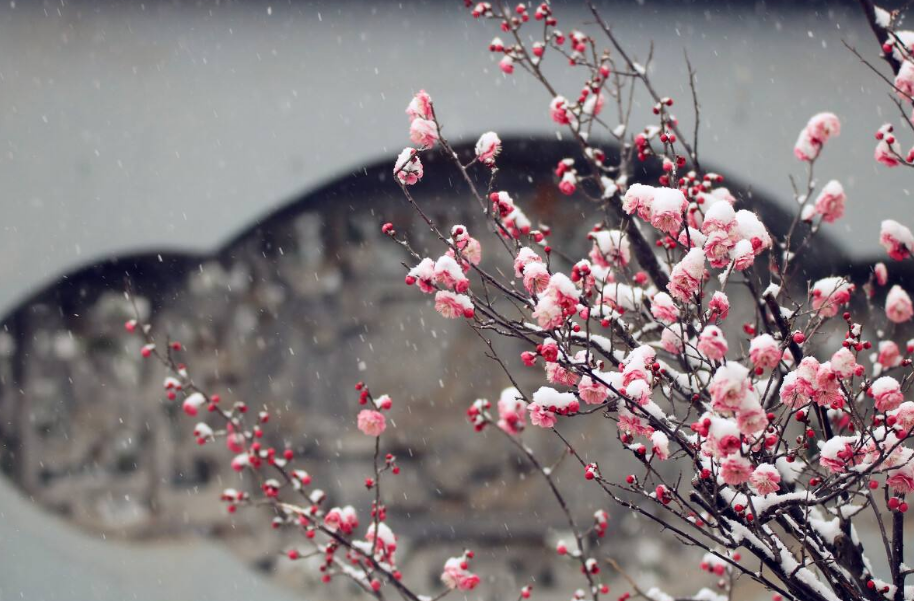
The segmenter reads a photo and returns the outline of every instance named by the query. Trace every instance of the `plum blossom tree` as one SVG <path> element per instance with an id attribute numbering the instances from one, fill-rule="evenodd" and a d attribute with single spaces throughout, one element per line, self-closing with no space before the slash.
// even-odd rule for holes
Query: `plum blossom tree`
<path id="1" fill-rule="evenodd" d="M 793 152 L 807 173 L 804 186 L 795 186 L 796 216 L 776 237 L 747 201 L 732 195 L 722 175 L 703 170 L 700 161 L 696 78 L 687 62 L 694 109 L 695 133 L 687 136 L 650 74 L 651 55 L 643 64 L 619 43 L 610 25 L 591 3 L 596 31 L 562 33 L 550 4 L 467 3 L 473 17 L 499 23 L 502 34 L 488 45 L 506 77 L 524 71 L 545 88 L 544 112 L 578 144 L 578 152 L 555 165 L 556 184 L 561 193 L 589 199 L 595 221 L 582 257 L 550 246 L 549 227 L 528 217 L 520 200 L 498 186 L 498 156 L 509 151 L 495 132 L 482 133 L 471 156 L 462 158 L 443 134 L 442 119 L 426 91 L 417 92 L 406 109 L 412 143 L 394 160 L 393 173 L 405 200 L 440 243 L 440 256 L 422 256 L 392 222 L 380 228 L 407 256 L 405 284 L 430 297 L 442 318 L 462 320 L 479 335 L 482 351 L 502 368 L 511 387 L 470 404 L 465 416 L 476 431 L 490 429 L 528 460 L 567 521 L 573 540 L 559 542 L 554 551 L 581 570 L 581 587 L 571 598 L 597 600 L 610 594 L 601 566 L 620 567 L 591 543 L 608 532 L 608 512 L 596 511 L 590 524 L 579 523 L 550 467 L 523 440 L 529 426 L 551 431 L 557 445 L 606 500 L 661 526 L 675 542 L 704 551 L 700 568 L 718 579 L 688 599 L 710 601 L 730 599 L 738 579 L 753 580 L 769 590 L 774 600 L 914 600 L 905 554 L 906 496 L 914 491 L 914 452 L 906 442 L 914 429 L 914 401 L 904 400 L 914 380 L 914 340 L 899 344 L 892 335 L 914 315 L 911 298 L 900 280 L 883 295 L 892 271 L 880 262 L 865 282 L 839 275 L 803 282 L 795 260 L 822 229 L 841 219 L 848 199 L 839 180 L 820 185 L 813 172 L 842 131 L 838 115 L 818 112 L 801 128 Z M 224 438 L 234 469 L 254 476 L 262 495 L 228 489 L 221 496 L 229 511 L 262 504 L 274 512 L 273 526 L 300 529 L 303 547 L 287 550 L 289 559 L 319 556 L 322 578 L 345 577 L 380 600 L 390 591 L 412 601 L 476 589 L 482 578 L 471 570 L 472 550 L 457 551 L 442 567 L 440 592 L 424 597 L 399 573 L 396 538 L 385 517 L 400 466 L 381 448 L 395 401 L 356 383 L 358 430 L 374 440 L 374 468 L 364 481 L 371 498 L 367 513 L 352 506 L 325 507 L 325 496 L 290 451 L 261 444 L 270 414 L 251 415 L 245 403 L 227 403 L 195 384 L 189 367 L 179 363 L 180 342 L 157 343 L 150 325 L 130 321 L 126 327 L 146 339 L 142 355 L 158 359 L 168 370 L 165 394 L 200 422 L 193 431 L 200 445 Z M 424 153 L 441 151 L 468 187 L 489 231 L 470 232 L 465 225 L 435 222 L 421 202 Z M 887 80 L 902 111 L 914 98 L 914 33 L 896 29 L 901 17 L 863 1 L 863 10 L 894 73 Z M 640 468 L 620 479 L 612 478 L 585 444 L 563 434 L 569 421 L 603 418 L 606 432 Z M 891 260 L 910 260 L 914 244 L 909 228 L 887 219 L 878 236 Z M 878 127 L 875 160 L 887 166 L 914 165 L 914 154 L 902 155 L 891 124 Z M 550 58 L 581 74 L 582 89 L 561 96 L 543 70 Z M 643 589 L 625 573 L 630 588 L 617 598 L 673 599 L 657 588 Z M 648 97 L 654 118 L 640 125 L 632 122 L 632 106 L 640 97 Z M 497 337 L 512 339 L 525 348 L 518 358 L 501 355 L 492 341 Z M 658 181 L 636 184 L 639 163 L 660 164 Z M 879 543 L 865 545 L 858 527 L 865 518 L 874 520 Z M 730 296 L 743 293 L 746 322 L 733 324 Z M 518 370 L 542 370 L 535 391 L 519 385 Z M 511 267 L 491 270 L 482 264 L 484 251 Z M 618 150 L 601 149 L 597 139 L 611 140 Z M 532 596 L 529 584 L 518 591 L 519 599 Z"/>

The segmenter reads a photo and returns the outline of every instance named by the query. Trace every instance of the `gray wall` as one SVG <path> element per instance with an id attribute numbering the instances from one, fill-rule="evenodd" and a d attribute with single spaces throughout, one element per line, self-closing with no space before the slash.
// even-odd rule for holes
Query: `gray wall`
<path id="1" fill-rule="evenodd" d="M 485 48 L 498 26 L 471 20 L 459 2 L 293 3 L 254 3 L 246 6 L 147 4 L 20 2 L 0 6 L 0 179 L 3 183 L 0 248 L 0 309 L 6 309 L 36 287 L 77 266 L 130 249 L 209 249 L 301 192 L 376 160 L 391 160 L 408 141 L 404 108 L 412 93 L 422 87 L 432 92 L 451 138 L 472 140 L 483 130 L 556 136 L 547 116 L 548 95 L 523 74 L 503 77 Z M 882 84 L 841 45 L 842 38 L 874 55 L 877 49 L 852 2 L 819 12 L 777 4 L 746 9 L 719 3 L 704 5 L 657 4 L 614 3 L 606 9 L 622 38 L 643 58 L 651 38 L 656 42 L 656 80 L 678 100 L 678 115 L 688 129 L 692 123 L 681 50 L 687 48 L 700 75 L 704 159 L 781 198 L 789 199 L 788 173 L 803 174 L 790 150 L 798 132 L 812 112 L 829 108 L 842 118 L 845 133 L 827 149 L 820 173 L 822 178 L 841 177 L 850 195 L 848 217 L 828 230 L 845 239 L 859 254 L 877 254 L 878 220 L 901 213 L 907 201 L 902 174 L 875 166 L 872 134 L 882 121 L 881 111 L 898 118 Z M 561 68 L 560 88 L 572 94 L 581 82 Z M 579 12 L 559 22 L 566 31 L 587 16 Z"/>

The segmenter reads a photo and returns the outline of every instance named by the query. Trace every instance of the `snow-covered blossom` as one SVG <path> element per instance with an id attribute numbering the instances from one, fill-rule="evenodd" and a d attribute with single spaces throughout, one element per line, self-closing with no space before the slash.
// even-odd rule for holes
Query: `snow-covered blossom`
<path id="1" fill-rule="evenodd" d="M 812 116 L 806 126 L 813 138 L 823 144 L 831 137 L 840 135 L 841 127 L 839 119 L 835 114 L 828 112 L 822 112 Z"/>
<path id="2" fill-rule="evenodd" d="M 894 341 L 888 340 L 884 340 L 879 342 L 876 362 L 878 363 L 885 369 L 897 366 L 902 362 L 902 359 L 899 347 Z"/>
<path id="3" fill-rule="evenodd" d="M 658 292 L 653 298 L 651 302 L 651 314 L 658 320 L 664 323 L 669 324 L 675 322 L 679 319 L 680 313 L 672 298 L 665 292 Z"/>
<path id="4" fill-rule="evenodd" d="M 886 484 L 894 493 L 904 495 L 914 492 L 914 463 L 909 461 L 900 467 L 890 470 L 886 479 Z"/>
<path id="5" fill-rule="evenodd" d="M 781 478 L 780 474 L 775 466 L 770 464 L 761 464 L 754 469 L 749 481 L 750 486 L 754 491 L 763 496 L 777 492 L 780 487 Z"/>
<path id="6" fill-rule="evenodd" d="M 887 295 L 885 305 L 885 312 L 888 320 L 894 323 L 903 323 L 910 320 L 914 314 L 914 308 L 910 297 L 906 291 L 898 285 L 894 285 Z"/>
<path id="7" fill-rule="evenodd" d="M 456 225 L 451 228 L 451 243 L 456 247 L 459 252 L 460 258 L 466 260 L 462 263 L 462 267 L 465 272 L 470 268 L 466 263 L 467 260 L 471 265 L 477 265 L 481 262 L 482 256 L 482 248 L 481 243 L 470 235 L 466 227 L 461 225 Z M 455 257 L 455 253 L 453 249 L 448 249 L 447 256 Z"/>
<path id="8" fill-rule="evenodd" d="M 530 414 L 530 421 L 533 425 L 545 428 L 550 428 L 554 426 L 557 420 L 555 413 L 544 409 L 540 405 L 534 404 L 529 404 L 527 408 Z"/>
<path id="9" fill-rule="evenodd" d="M 821 215 L 824 222 L 828 223 L 832 223 L 844 215 L 846 200 L 846 196 L 842 185 L 836 180 L 830 180 L 824 187 L 815 201 L 814 206 L 815 213 Z"/>
<path id="10" fill-rule="evenodd" d="M 207 402 L 205 396 L 198 392 L 194 392 L 186 397 L 183 403 L 182 407 L 185 413 L 190 416 L 196 416 L 200 408 Z"/>
<path id="11" fill-rule="evenodd" d="M 652 453 L 658 460 L 664 461 L 669 458 L 669 438 L 663 432 L 656 431 L 651 435 Z"/>
<path id="12" fill-rule="evenodd" d="M 585 403 L 593 405 L 604 403 L 609 394 L 609 389 L 601 383 L 595 381 L 589 376 L 585 375 L 581 379 L 577 386 L 579 396 Z"/>
<path id="13" fill-rule="evenodd" d="M 410 138 L 413 143 L 422 148 L 432 148 L 439 138 L 437 125 L 431 120 L 421 118 L 417 118 L 412 121 L 410 128 Z"/>
<path id="14" fill-rule="evenodd" d="M 878 162 L 888 167 L 897 167 L 900 163 L 901 147 L 897 140 L 892 133 L 893 127 L 889 124 L 884 124 L 879 130 L 877 135 L 878 141 L 874 153 L 874 159 Z"/>
<path id="15" fill-rule="evenodd" d="M 726 294 L 721 291 L 715 291 L 709 303 L 709 310 L 711 318 L 723 321 L 728 317 L 730 308 L 729 300 Z"/>
<path id="16" fill-rule="evenodd" d="M 873 271 L 877 285 L 883 286 L 887 284 L 888 279 L 888 275 L 887 268 L 885 264 L 880 262 L 874 266 Z"/>
<path id="17" fill-rule="evenodd" d="M 490 166 L 494 165 L 496 156 L 501 152 L 502 145 L 501 141 L 496 133 L 490 131 L 481 135 L 476 144 L 475 151 L 477 159 L 484 164 Z"/>
<path id="18" fill-rule="evenodd" d="M 560 125 L 565 125 L 570 124 L 574 116 L 568 109 L 568 102 L 563 96 L 556 96 L 550 103 L 550 114 L 553 121 Z"/>
<path id="19" fill-rule="evenodd" d="M 401 152 L 396 161 L 393 170 L 394 175 L 402 184 L 409 185 L 415 185 L 423 176 L 423 167 L 415 148 L 407 147 Z"/>
<path id="20" fill-rule="evenodd" d="M 669 328 L 664 328 L 661 334 L 661 347 L 666 351 L 674 355 L 680 355 L 683 351 L 683 345 L 685 337 L 683 327 L 680 323 L 672 323 Z"/>
<path id="21" fill-rule="evenodd" d="M 377 437 L 381 435 L 386 430 L 386 418 L 381 412 L 367 409 L 361 411 L 358 415 L 358 427 L 365 435 Z"/>
<path id="22" fill-rule="evenodd" d="M 737 426 L 742 434 L 746 436 L 756 436 L 769 425 L 768 418 L 759 401 L 757 391 L 750 389 L 740 406 L 736 414 L 737 420 Z"/>
<path id="23" fill-rule="evenodd" d="M 631 258 L 630 243 L 626 235 L 619 230 L 601 230 L 594 232 L 590 232 L 587 237 L 594 241 L 593 249 L 589 255 L 594 264 L 604 267 L 623 267 L 629 264 Z"/>
<path id="24" fill-rule="evenodd" d="M 686 255 L 673 269 L 667 289 L 672 297 L 685 303 L 691 302 L 693 297 L 700 287 L 704 274 L 705 253 L 700 248 L 693 248 Z"/>
<path id="25" fill-rule="evenodd" d="M 579 410 L 579 402 L 573 393 L 567 392 L 560 392 L 553 388 L 543 386 L 533 393 L 532 400 L 528 408 L 534 407 L 538 407 L 549 412 L 563 414 L 574 413 Z"/>
<path id="26" fill-rule="evenodd" d="M 472 590 L 479 584 L 480 580 L 479 576 L 469 571 L 466 558 L 462 557 L 451 557 L 446 562 L 441 577 L 442 582 L 448 589 L 465 591 Z"/>
<path id="27" fill-rule="evenodd" d="M 727 457 L 721 462 L 720 471 L 721 477 L 726 484 L 732 486 L 737 486 L 747 482 L 750 478 L 753 472 L 752 465 L 747 458 L 734 454 Z"/>
<path id="28" fill-rule="evenodd" d="M 728 234 L 736 225 L 736 213 L 731 204 L 726 202 L 719 202 L 714 204 L 706 210 L 701 228 L 701 232 L 707 236 L 714 232 L 721 231 Z"/>
<path id="29" fill-rule="evenodd" d="M 578 179 L 575 170 L 569 170 L 564 172 L 558 186 L 559 190 L 566 195 L 572 195 L 576 190 Z"/>
<path id="30" fill-rule="evenodd" d="M 886 250 L 889 256 L 895 260 L 902 260 L 910 256 L 914 247 L 914 236 L 908 228 L 893 220 L 885 220 L 881 222 L 880 243 Z"/>
<path id="31" fill-rule="evenodd" d="M 740 238 L 750 242 L 756 255 L 771 247 L 772 241 L 768 231 L 756 213 L 746 210 L 740 210 L 735 213 L 735 218 L 737 225 L 737 233 Z"/>
<path id="32" fill-rule="evenodd" d="M 522 247 L 519 250 L 515 258 L 514 263 L 515 277 L 522 277 L 524 273 L 524 268 L 529 264 L 533 262 L 542 263 L 542 258 L 533 250 L 528 247 Z"/>
<path id="33" fill-rule="evenodd" d="M 649 383 L 643 379 L 638 379 L 627 383 L 621 392 L 637 404 L 641 406 L 645 406 L 651 401 L 651 388 Z"/>
<path id="34" fill-rule="evenodd" d="M 778 344 L 770 334 L 762 334 L 752 339 L 750 343 L 749 353 L 751 362 L 756 368 L 763 369 L 775 369 L 781 360 L 782 352 Z"/>
<path id="35" fill-rule="evenodd" d="M 199 422 L 195 427 L 193 433 L 197 440 L 199 444 L 203 444 L 209 440 L 213 439 L 214 433 L 213 429 L 209 425 L 204 422 Z"/>
<path id="36" fill-rule="evenodd" d="M 499 416 L 498 427 L 510 434 L 517 434 L 524 429 L 526 421 L 526 404 L 519 392 L 516 388 L 511 387 L 503 390 L 497 403 L 497 408 Z"/>
<path id="37" fill-rule="evenodd" d="M 820 450 L 820 464 L 832 473 L 841 473 L 847 470 L 848 467 L 856 465 L 864 459 L 858 447 L 858 441 L 857 437 L 851 436 L 835 436 L 824 442 L 819 442 Z"/>
<path id="38" fill-rule="evenodd" d="M 737 242 L 730 251 L 730 256 L 734 262 L 734 266 L 737 271 L 743 271 L 751 267 L 754 262 L 756 254 L 752 247 L 752 244 L 749 240 L 743 239 Z"/>
<path id="39" fill-rule="evenodd" d="M 642 219 L 649 220 L 651 215 L 651 207 L 654 199 L 655 189 L 651 186 L 637 183 L 630 186 L 624 195 L 622 201 L 622 207 L 625 212 L 630 215 L 636 212 Z"/>
<path id="40" fill-rule="evenodd" d="M 551 277 L 545 264 L 541 262 L 532 262 L 524 268 L 523 279 L 523 283 L 526 290 L 532 294 L 540 294 L 545 291 L 549 283 Z"/>
<path id="41" fill-rule="evenodd" d="M 785 376 L 779 393 L 781 402 L 790 407 L 799 407 L 811 401 L 815 392 L 814 388 L 819 366 L 819 362 L 813 357 L 804 357 L 797 369 L 790 372 Z"/>
<path id="42" fill-rule="evenodd" d="M 729 264 L 731 260 L 732 252 L 736 244 L 736 239 L 723 229 L 718 229 L 710 232 L 706 240 L 703 249 L 712 268 L 722 268 Z"/>
<path id="43" fill-rule="evenodd" d="M 895 418 L 896 424 L 902 431 L 907 432 L 914 428 L 914 402 L 906 401 L 901 403 L 898 408 L 888 413 L 890 416 Z"/>
<path id="44" fill-rule="evenodd" d="M 717 411 L 723 413 L 731 413 L 737 411 L 745 398 L 750 386 L 748 369 L 738 363 L 730 362 L 717 368 L 709 386 L 712 399 L 712 407 Z"/>
<path id="45" fill-rule="evenodd" d="M 462 268 L 452 256 L 448 255 L 443 255 L 435 262 L 434 269 L 434 276 L 436 284 L 443 287 L 456 290 L 458 292 L 466 292 L 469 286 L 469 282 Z"/>
<path id="46" fill-rule="evenodd" d="M 514 70 L 514 59 L 511 55 L 506 55 L 499 61 L 499 66 L 500 70 L 506 74 L 513 74 Z"/>
<path id="47" fill-rule="evenodd" d="M 405 279 L 407 285 L 418 285 L 421 291 L 427 294 L 435 292 L 435 262 L 430 258 L 424 258 L 420 263 L 411 269 L 408 273 Z"/>
<path id="48" fill-rule="evenodd" d="M 819 280 L 814 284 L 811 291 L 813 309 L 819 312 L 822 317 L 832 317 L 837 314 L 840 307 L 849 303 L 851 295 L 855 288 L 853 284 L 849 283 L 844 277 L 828 277 Z"/>
<path id="49" fill-rule="evenodd" d="M 472 301 L 468 296 L 445 290 L 439 290 L 435 296 L 435 310 L 445 318 L 453 319 L 457 319 L 462 317 L 470 319 L 474 316 L 475 310 Z"/>
<path id="50" fill-rule="evenodd" d="M 890 411 L 898 408 L 904 399 L 900 384 L 896 379 L 890 376 L 882 376 L 873 382 L 868 391 L 869 395 L 874 399 L 877 411 Z"/>
<path id="51" fill-rule="evenodd" d="M 681 191 L 677 189 L 663 187 L 654 189 L 650 210 L 650 224 L 661 231 L 671 234 L 678 232 L 682 224 L 682 217 L 689 204 Z"/>
<path id="52" fill-rule="evenodd" d="M 580 292 L 565 274 L 557 273 L 551 276 L 549 283 L 537 303 L 533 316 L 541 327 L 545 329 L 551 329 L 559 327 L 567 317 L 575 313 Z"/>
<path id="53" fill-rule="evenodd" d="M 397 537 L 385 522 L 377 522 L 377 536 L 374 521 L 369 525 L 364 539 L 369 543 L 374 543 L 373 547 L 376 557 L 392 564 L 393 558 L 393 554 L 397 548 Z"/>
<path id="54" fill-rule="evenodd" d="M 813 116 L 800 133 L 794 149 L 795 156 L 801 161 L 811 161 L 817 158 L 825 142 L 832 136 L 840 135 L 840 123 L 837 117 L 832 113 L 820 113 Z"/>
<path id="55" fill-rule="evenodd" d="M 590 94 L 583 104 L 581 111 L 586 115 L 598 116 L 602 111 L 605 101 L 605 96 L 601 92 L 596 94 Z"/>
<path id="56" fill-rule="evenodd" d="M 413 98 L 407 107 L 406 112 L 411 122 L 417 118 L 428 119 L 432 119 L 432 102 L 431 98 L 424 90 L 420 90 Z"/>
<path id="57" fill-rule="evenodd" d="M 832 368 L 837 376 L 843 379 L 849 378 L 854 375 L 858 368 L 854 354 L 849 349 L 842 347 L 831 356 L 830 363 Z"/>
<path id="58" fill-rule="evenodd" d="M 894 81 L 894 85 L 899 98 L 903 101 L 910 100 L 914 95 L 914 64 L 909 60 L 903 60 Z"/>
<path id="59" fill-rule="evenodd" d="M 716 361 L 722 361 L 728 351 L 728 345 L 723 333 L 717 326 L 707 325 L 700 334 L 697 347 L 700 352 L 710 359 Z"/>
<path id="60" fill-rule="evenodd" d="M 346 506 L 342 508 L 336 507 L 329 510 L 324 517 L 324 526 L 331 530 L 342 532 L 344 534 L 350 534 L 357 528 L 359 524 L 356 511 L 352 506 Z"/>

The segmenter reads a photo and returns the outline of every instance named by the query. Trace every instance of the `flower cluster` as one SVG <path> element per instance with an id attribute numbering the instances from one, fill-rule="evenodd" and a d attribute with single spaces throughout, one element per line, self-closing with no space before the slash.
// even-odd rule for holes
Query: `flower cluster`
<path id="1" fill-rule="evenodd" d="M 463 159 L 445 138 L 430 95 L 419 91 L 408 104 L 410 146 L 395 159 L 393 172 L 407 202 L 441 246 L 417 254 L 409 236 L 386 222 L 380 230 L 408 254 L 405 283 L 432 297 L 441 317 L 461 320 L 483 340 L 485 355 L 499 364 L 507 378 L 495 403 L 480 397 L 465 411 L 470 424 L 516 451 L 542 481 L 570 529 L 555 549 L 581 573 L 582 587 L 571 598 L 598 600 L 610 591 L 602 576 L 597 545 L 609 530 L 609 514 L 601 508 L 582 526 L 554 472 L 525 441 L 529 436 L 552 436 L 574 470 L 611 502 L 652 522 L 705 553 L 700 565 L 724 596 L 703 588 L 693 599 L 730 598 L 738 576 L 758 582 L 778 599 L 832 601 L 839 599 L 911 599 L 903 557 L 906 495 L 914 493 L 914 402 L 904 400 L 913 379 L 914 340 L 896 341 L 914 313 L 901 268 L 874 265 L 868 278 L 827 272 L 815 265 L 799 272 L 797 254 L 814 247 L 820 228 L 843 218 L 848 198 L 841 183 L 832 179 L 820 187 L 813 173 L 842 128 L 838 116 L 827 111 L 813 115 L 799 133 L 793 151 L 806 173 L 806 185 L 796 188 L 797 212 L 785 227 L 764 225 L 751 199 L 723 186 L 724 176 L 702 168 L 697 152 L 647 68 L 627 53 L 597 10 L 594 23 L 609 45 L 578 29 L 562 34 L 551 4 L 519 4 L 511 10 L 493 2 L 467 3 L 473 17 L 497 21 L 501 33 L 488 44 L 504 74 L 528 71 L 549 93 L 548 116 L 579 145 L 574 155 L 561 160 L 551 173 L 561 195 L 582 195 L 596 210 L 571 250 L 552 249 L 547 225 L 536 225 L 497 181 L 501 139 L 485 131 Z M 231 406 L 195 386 L 187 368 L 173 360 L 181 345 L 156 346 L 148 326 L 130 322 L 127 329 L 144 337 L 143 356 L 159 358 L 171 372 L 164 384 L 166 397 L 195 417 L 206 408 L 221 424 L 199 421 L 192 434 L 201 445 L 225 436 L 234 469 L 255 475 L 265 502 L 275 511 L 274 526 L 300 528 L 320 558 L 323 577 L 344 574 L 376 598 L 385 585 L 411 601 L 423 599 L 402 582 L 396 561 L 398 547 L 381 493 L 382 476 L 400 473 L 395 456 L 380 451 L 393 401 L 359 384 L 358 430 L 375 441 L 374 470 L 364 481 L 373 495 L 367 528 L 360 524 L 354 504 L 325 508 L 326 495 L 314 486 L 291 448 L 277 449 L 262 443 L 268 411 L 252 416 L 242 401 Z M 438 148 L 467 187 L 478 222 L 439 223 L 421 205 L 422 154 Z M 914 90 L 913 33 L 893 31 L 898 16 L 873 8 L 866 13 L 883 41 L 885 58 L 897 64 L 894 90 L 907 102 Z M 469 567 L 472 551 L 446 560 L 439 580 L 446 591 L 473 591 L 481 580 Z M 904 262 L 914 253 L 914 234 L 899 222 L 885 220 L 878 237 L 890 258 Z M 597 419 L 616 449 L 611 457 L 596 456 L 584 437 L 567 435 L 587 419 Z M 584 81 L 560 96 L 541 68 L 553 56 Z M 889 125 L 879 128 L 876 160 L 887 165 L 908 164 Z M 859 535 L 857 518 L 864 510 L 892 523 L 875 547 Z M 231 510 L 256 503 L 250 493 L 229 489 L 221 497 Z M 656 181 L 637 182 L 636 160 L 657 163 Z M 654 110 L 644 122 L 633 123 L 629 103 L 643 102 Z M 511 357 L 490 339 L 498 335 L 513 340 L 519 352 Z M 631 579 L 633 593 L 648 599 L 671 599 L 657 588 L 642 592 Z M 619 141 L 619 149 L 600 149 L 598 139 Z M 625 477 L 605 465 L 636 466 Z M 885 562 L 872 562 L 867 553 L 886 551 Z M 305 556 L 298 548 L 287 551 L 291 560 Z M 618 111 L 604 111 L 606 102 L 618 103 Z M 620 123 L 609 125 L 610 113 L 618 112 Z M 577 208 L 562 216 L 579 221 Z M 890 580 L 879 579 L 885 563 Z"/>

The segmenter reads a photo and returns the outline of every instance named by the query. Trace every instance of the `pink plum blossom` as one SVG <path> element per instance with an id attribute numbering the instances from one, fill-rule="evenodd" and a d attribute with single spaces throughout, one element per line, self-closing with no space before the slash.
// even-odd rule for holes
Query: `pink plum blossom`
<path id="1" fill-rule="evenodd" d="M 396 161 L 393 170 L 395 176 L 403 185 L 414 185 L 423 177 L 423 167 L 416 150 L 413 148 L 408 147 L 401 152 Z"/>
<path id="2" fill-rule="evenodd" d="M 727 457 L 721 462 L 721 466 L 720 473 L 724 483 L 730 486 L 737 486 L 749 481 L 753 471 L 751 463 L 744 457 L 735 454 Z"/>
<path id="3" fill-rule="evenodd" d="M 422 148 L 432 148 L 439 138 L 437 125 L 433 121 L 421 118 L 417 118 L 412 121 L 410 128 L 410 138 L 413 143 Z"/>
<path id="4" fill-rule="evenodd" d="M 468 571 L 467 562 L 465 558 L 457 557 L 452 557 L 446 561 L 441 577 L 442 582 L 448 589 L 466 591 L 473 590 L 480 582 L 479 576 Z"/>
<path id="5" fill-rule="evenodd" d="M 869 395 L 874 399 L 877 411 L 890 411 L 898 408 L 904 399 L 900 384 L 896 379 L 890 376 L 882 376 L 873 382 L 868 391 Z"/>
<path id="6" fill-rule="evenodd" d="M 722 361 L 728 351 L 728 345 L 723 333 L 718 327 L 711 325 L 707 325 L 699 336 L 699 339 L 697 347 L 700 352 L 713 361 Z"/>
<path id="7" fill-rule="evenodd" d="M 358 415 L 358 427 L 365 435 L 377 437 L 381 435 L 386 430 L 386 418 L 381 412 L 367 409 L 361 411 Z"/>
<path id="8" fill-rule="evenodd" d="M 477 142 L 475 149 L 476 156 L 479 161 L 486 165 L 491 166 L 495 164 L 495 158 L 501 151 L 502 145 L 501 141 L 496 133 L 491 131 L 482 134 Z"/>
<path id="9" fill-rule="evenodd" d="M 880 244 L 884 247 L 891 258 L 899 261 L 911 256 L 914 245 L 914 236 L 908 228 L 893 220 L 885 220 L 881 222 Z"/>
<path id="10" fill-rule="evenodd" d="M 762 496 L 777 492 L 780 488 L 781 477 L 776 467 L 770 464 L 762 464 L 757 466 L 750 477 L 750 487 Z"/>
<path id="11" fill-rule="evenodd" d="M 456 319 L 463 317 L 469 319 L 473 317 L 475 313 L 474 307 L 471 300 L 468 296 L 444 290 L 439 290 L 435 296 L 435 310 L 445 318 Z"/>
<path id="12" fill-rule="evenodd" d="M 685 303 L 692 302 L 693 297 L 700 287 L 704 274 L 705 253 L 701 249 L 693 248 L 686 255 L 673 269 L 667 289 L 672 297 Z"/>
<path id="13" fill-rule="evenodd" d="M 910 297 L 904 289 L 895 284 L 890 290 L 886 298 L 885 307 L 885 312 L 889 321 L 898 324 L 903 323 L 910 320 L 914 314 L 914 308 Z"/>
<path id="14" fill-rule="evenodd" d="M 814 203 L 814 209 L 816 213 L 822 216 L 822 220 L 827 223 L 832 223 L 844 215 L 846 200 L 846 196 L 842 185 L 836 180 L 831 180 L 825 185 Z"/>

